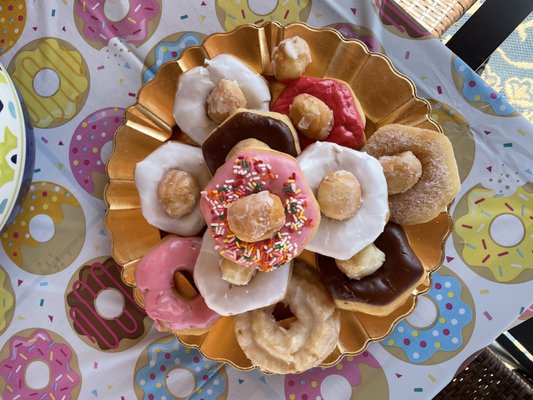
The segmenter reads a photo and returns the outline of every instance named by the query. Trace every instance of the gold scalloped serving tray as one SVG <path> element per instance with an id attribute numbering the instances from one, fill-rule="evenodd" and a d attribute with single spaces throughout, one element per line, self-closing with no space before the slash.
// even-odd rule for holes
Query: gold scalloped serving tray
<path id="1" fill-rule="evenodd" d="M 162 239 L 165 233 L 150 225 L 143 217 L 133 175 L 135 165 L 168 140 L 178 140 L 191 144 L 195 144 L 176 127 L 172 111 L 179 75 L 194 67 L 204 65 L 204 60 L 223 53 L 234 55 L 271 80 L 270 53 L 282 39 L 300 35 L 309 45 L 313 61 L 306 70 L 305 76 L 330 77 L 342 80 L 349 84 L 360 101 L 367 119 L 366 134 L 369 138 L 377 128 L 392 123 L 421 127 L 441 132 L 441 128 L 429 117 L 431 111 L 429 102 L 417 96 L 415 86 L 409 78 L 397 71 L 388 58 L 381 54 L 370 52 L 362 42 L 355 40 L 345 40 L 334 29 L 315 29 L 299 22 L 284 26 L 274 22 L 268 22 L 263 26 L 243 25 L 230 32 L 210 35 L 201 46 L 187 48 L 179 60 L 165 63 L 154 78 L 140 89 L 137 103 L 126 110 L 126 122 L 116 132 L 112 154 L 107 165 L 109 181 L 104 197 L 109 207 L 104 221 L 112 243 L 112 255 L 123 268 L 123 281 L 135 288 L 134 271 L 141 258 Z M 417 296 L 428 291 L 431 285 L 430 274 L 442 264 L 443 246 L 452 226 L 449 213 L 445 212 L 429 223 L 404 227 L 412 247 L 426 268 L 426 279 L 411 294 L 405 303 L 388 316 L 380 317 L 355 312 L 341 311 L 341 327 L 339 345 L 321 366 L 332 366 L 344 356 L 361 353 L 369 343 L 386 337 L 400 319 L 405 317 L 414 309 Z M 177 335 L 185 345 L 196 347 L 209 359 L 227 362 L 244 371 L 255 368 L 239 347 L 234 333 L 232 317 L 223 317 L 206 333 L 200 336 Z M 314 265 L 314 254 L 304 252 L 303 259 Z M 143 300 L 139 291 L 135 290 L 136 299 L 142 306 Z"/>

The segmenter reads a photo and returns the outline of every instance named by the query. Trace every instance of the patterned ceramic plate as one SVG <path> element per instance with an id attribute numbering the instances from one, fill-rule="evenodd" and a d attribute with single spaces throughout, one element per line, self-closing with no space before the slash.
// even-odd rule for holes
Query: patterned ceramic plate
<path id="1" fill-rule="evenodd" d="M 315 29 L 299 22 L 283 27 L 273 21 L 260 28 L 248 24 L 228 33 L 210 35 L 202 45 L 186 49 L 179 60 L 166 63 L 151 82 L 144 85 L 139 92 L 137 104 L 128 108 L 125 123 L 116 133 L 113 152 L 108 164 L 109 184 L 104 195 L 109 206 L 105 225 L 112 239 L 112 253 L 117 262 L 123 266 L 123 279 L 127 284 L 135 286 L 133 271 L 142 257 L 161 240 L 163 233 L 146 222 L 142 215 L 133 176 L 134 165 L 168 140 L 190 141 L 177 127 L 172 114 L 177 81 L 181 73 L 204 63 L 204 59 L 223 53 L 235 55 L 264 76 L 271 76 L 270 55 L 272 50 L 282 39 L 298 35 L 310 44 L 313 62 L 306 70 L 306 75 L 321 77 L 327 76 L 343 80 L 351 86 L 361 103 L 367 118 L 366 134 L 369 138 L 378 127 L 392 123 L 398 123 L 441 131 L 439 126 L 430 119 L 430 104 L 416 95 L 415 87 L 411 80 L 398 72 L 385 55 L 370 53 L 362 41 L 344 40 L 334 29 Z M 323 366 L 335 364 L 345 354 L 360 354 L 370 342 L 382 338 L 390 333 L 396 323 L 414 309 L 417 296 L 430 288 L 430 273 L 440 266 L 443 256 L 443 244 L 451 229 L 451 220 L 448 213 L 442 213 L 438 218 L 426 224 L 404 227 L 412 247 L 425 266 L 426 279 L 397 310 L 384 318 L 354 312 L 342 311 L 340 340 L 337 349 L 324 361 Z M 179 339 L 185 344 L 197 347 L 208 358 L 228 362 L 240 369 L 250 369 L 254 367 L 241 350 L 234 334 L 232 317 L 223 317 L 205 334 L 200 336 L 180 335 Z M 143 298 L 136 289 L 136 298 L 142 304 Z M 307 261 L 314 262 L 313 254 L 307 253 Z"/>

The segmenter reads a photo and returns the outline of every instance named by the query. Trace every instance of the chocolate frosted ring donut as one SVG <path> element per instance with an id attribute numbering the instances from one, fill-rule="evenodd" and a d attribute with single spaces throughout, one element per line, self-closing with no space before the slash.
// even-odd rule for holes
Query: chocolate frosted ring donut
<path id="1" fill-rule="evenodd" d="M 408 239 L 400 225 L 389 223 L 385 227 L 384 232 L 378 237 L 374 243 L 385 255 L 385 262 L 376 272 L 360 279 L 350 279 L 337 267 L 335 259 L 318 254 L 316 255 L 317 265 L 324 283 L 328 288 L 338 308 L 354 311 L 359 311 L 369 314 L 381 316 L 389 314 L 406 300 L 413 289 L 417 287 L 425 278 L 424 267 L 410 246 Z"/>

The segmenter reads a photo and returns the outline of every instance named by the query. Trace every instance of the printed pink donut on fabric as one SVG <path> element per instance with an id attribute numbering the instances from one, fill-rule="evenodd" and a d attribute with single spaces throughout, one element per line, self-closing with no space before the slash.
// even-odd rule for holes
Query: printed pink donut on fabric
<path id="1" fill-rule="evenodd" d="M 81 35 L 94 47 L 100 49 L 109 44 L 110 40 L 116 37 L 121 37 L 127 42 L 138 46 L 145 42 L 155 31 L 155 27 L 150 28 L 150 23 L 156 19 L 158 23 L 161 11 L 161 5 L 159 0 L 129 0 L 129 9 L 125 12 L 119 8 L 120 4 L 112 3 L 106 4 L 109 0 L 77 0 L 74 7 L 74 15 L 76 24 Z"/>
<path id="2" fill-rule="evenodd" d="M 359 368 L 359 364 L 365 364 L 370 367 L 378 369 L 381 367 L 377 360 L 367 351 L 357 356 L 348 356 L 343 358 L 335 367 L 325 368 L 315 368 L 307 371 L 301 374 L 290 374 L 285 376 L 285 381 L 284 386 L 286 399 L 311 400 L 313 399 L 324 398 L 322 391 L 324 382 L 326 378 L 335 375 L 340 375 L 347 380 L 352 387 L 358 386 L 361 382 L 362 378 Z"/>
<path id="3" fill-rule="evenodd" d="M 47 331 L 42 329 L 36 329 L 29 337 L 13 336 L 9 341 L 9 357 L 0 363 L 0 376 L 5 380 L 5 388 L 1 394 L 4 400 L 41 399 L 72 399 L 78 397 L 73 392 L 81 381 L 81 377 L 71 364 L 73 353 L 69 346 L 54 341 Z M 46 364 L 50 372 L 48 384 L 41 388 L 35 389 L 28 384 L 26 375 L 27 367 L 34 362 L 40 362 Z"/>
<path id="4" fill-rule="evenodd" d="M 198 237 L 192 237 L 186 238 L 170 235 L 164 238 L 161 242 L 146 255 L 142 259 L 135 270 L 135 283 L 144 296 L 145 309 L 147 313 L 155 322 L 158 331 L 168 331 L 186 333 L 198 333 L 207 329 L 221 317 L 206 305 L 204 298 L 199 294 L 191 298 L 186 298 L 178 294 L 174 282 L 174 273 L 180 271 L 188 271 L 192 275 L 201 247 L 202 239 Z"/>
<path id="5" fill-rule="evenodd" d="M 116 107 L 111 107 L 99 110 L 91 114 L 82 121 L 75 130 L 70 143 L 69 156 L 70 166 L 73 174 L 76 180 L 85 191 L 98 198 L 102 198 L 104 189 L 107 182 L 105 170 L 105 165 L 111 152 L 112 144 L 112 140 L 115 132 L 124 122 L 125 109 Z"/>

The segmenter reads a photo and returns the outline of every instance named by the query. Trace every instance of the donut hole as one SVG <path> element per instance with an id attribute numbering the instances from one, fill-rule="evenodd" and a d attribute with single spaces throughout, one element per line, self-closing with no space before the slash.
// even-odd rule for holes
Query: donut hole
<path id="1" fill-rule="evenodd" d="M 297 318 L 293 313 L 289 305 L 282 302 L 278 302 L 275 306 L 272 312 L 272 315 L 279 324 L 286 329 L 289 329 L 290 326 Z"/>
<path id="2" fill-rule="evenodd" d="M 129 0 L 105 0 L 104 5 L 104 13 L 105 17 L 111 21 L 116 22 L 123 20 L 128 14 L 130 10 L 130 4 Z"/>
<path id="3" fill-rule="evenodd" d="M 352 386 L 348 380 L 343 376 L 334 374 L 326 377 L 322 382 L 320 386 L 320 391 L 323 400 L 348 400 L 352 398 Z"/>
<path id="4" fill-rule="evenodd" d="M 95 308 L 99 315 L 105 319 L 112 320 L 116 318 L 122 314 L 125 307 L 125 301 L 124 296 L 116 289 L 112 288 L 108 288 L 100 291 L 97 295 L 95 301 Z"/>
<path id="5" fill-rule="evenodd" d="M 106 164 L 110 157 L 112 152 L 113 146 L 113 142 L 111 139 L 110 141 L 103 145 L 100 151 L 100 158 L 102 162 L 102 163 Z"/>
<path id="6" fill-rule="evenodd" d="M 38 390 L 46 388 L 50 383 L 50 376 L 51 372 L 48 364 L 40 360 L 36 360 L 29 363 L 26 368 L 24 376 L 25 382 L 28 387 L 34 390 Z"/>
<path id="7" fill-rule="evenodd" d="M 175 368 L 170 370 L 167 374 L 165 378 L 165 383 L 169 393 L 177 398 L 186 398 L 192 394 L 196 386 L 196 381 L 195 377 L 193 373 L 187 369 L 183 368 Z"/>
<path id="8" fill-rule="evenodd" d="M 175 290 L 179 296 L 184 298 L 189 299 L 193 298 L 197 296 L 199 292 L 194 282 L 193 275 L 190 271 L 176 271 L 173 276 L 174 280 L 174 286 Z"/>
<path id="9" fill-rule="evenodd" d="M 53 70 L 49 68 L 43 68 L 36 73 L 33 80 L 33 89 L 39 96 L 44 97 L 50 97 L 54 95 L 58 90 L 60 85 L 60 78 L 58 74 Z"/>
<path id="10" fill-rule="evenodd" d="M 29 231 L 32 238 L 37 241 L 43 243 L 47 242 L 51 240 L 55 233 L 55 227 L 53 219 L 49 215 L 43 214 L 39 214 L 32 217 L 29 223 Z"/>
<path id="11" fill-rule="evenodd" d="M 489 230 L 490 236 L 494 241 L 497 244 L 503 247 L 514 247 L 524 240 L 525 234 L 525 229 L 522 221 L 515 215 L 506 213 L 499 215 L 491 222 Z"/>
<path id="12" fill-rule="evenodd" d="M 417 299 L 417 305 L 415 311 L 406 318 L 408 323 L 417 328 L 426 328 L 432 326 L 436 321 L 438 316 L 438 312 L 436 304 L 432 300 L 426 296 L 419 296 Z"/>
<path id="13" fill-rule="evenodd" d="M 248 0 L 248 5 L 249 9 L 258 15 L 266 15 L 270 14 L 274 11 L 278 4 L 278 0 Z"/>

